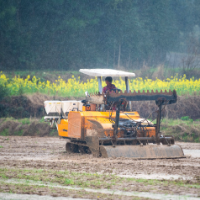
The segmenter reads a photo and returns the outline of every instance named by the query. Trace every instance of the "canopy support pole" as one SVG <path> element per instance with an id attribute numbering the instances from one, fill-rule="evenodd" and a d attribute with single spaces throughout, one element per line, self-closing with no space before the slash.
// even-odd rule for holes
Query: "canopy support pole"
<path id="1" fill-rule="evenodd" d="M 102 81 L 101 76 L 99 76 L 97 77 L 98 81 L 99 93 L 102 94 Z"/>
<path id="2" fill-rule="evenodd" d="M 128 77 L 125 77 L 125 80 L 126 90 L 128 94 L 130 89 L 129 87 L 129 84 Z M 128 105 L 129 109 L 128 107 L 129 111 L 132 111 L 132 108 L 131 101 L 128 102 L 129 107 Z"/>

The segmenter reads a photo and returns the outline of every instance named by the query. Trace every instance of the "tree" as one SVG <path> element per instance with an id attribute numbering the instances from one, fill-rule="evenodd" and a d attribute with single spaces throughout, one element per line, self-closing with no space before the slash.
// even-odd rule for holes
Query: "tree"
<path id="1" fill-rule="evenodd" d="M 3 69 L 71 69 L 69 68 L 77 69 L 83 67 L 111 67 L 122 66 L 130 68 L 138 63 L 141 65 L 144 61 L 150 65 L 153 65 L 164 61 L 166 53 L 170 51 L 186 51 L 186 41 L 193 27 L 198 24 L 200 17 L 200 4 L 198 0 L 166 0 L 164 1 L 156 0 L 78 0 L 74 1 L 70 0 L 37 0 L 33 1 L 25 0 L 0 0 L 0 68 Z"/>

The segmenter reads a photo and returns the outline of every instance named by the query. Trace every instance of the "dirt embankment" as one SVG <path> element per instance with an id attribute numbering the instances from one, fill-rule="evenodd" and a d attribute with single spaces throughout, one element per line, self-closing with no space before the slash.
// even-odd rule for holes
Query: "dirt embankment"
<path id="1" fill-rule="evenodd" d="M 196 95 L 192 96 L 179 96 L 177 102 L 177 103 L 163 107 L 163 116 L 169 118 L 174 118 L 172 119 L 180 118 L 185 116 L 189 116 L 192 119 L 196 119 L 200 118 L 200 96 Z M 145 101 L 141 102 L 132 102 L 132 109 L 139 112 L 141 117 L 148 118 L 155 118 L 157 115 L 156 110 L 157 112 L 158 108 L 155 103 L 156 102 L 150 101 Z"/>
<path id="2" fill-rule="evenodd" d="M 16 121 L 18 120 L 8 119 L 0 119 L 0 134 L 4 136 L 9 136 L 13 135 L 20 136 L 42 136 L 40 137 L 47 136 L 52 136 L 56 135 L 57 137 L 57 131 L 55 130 L 50 129 L 50 127 L 48 123 L 43 123 L 37 120 L 33 120 L 28 122 L 28 123 L 21 121 L 23 122 Z"/>
<path id="3" fill-rule="evenodd" d="M 0 111 L 0 117 L 12 117 L 18 119 L 29 118 L 28 122 L 19 122 L 19 120 L 11 119 L 0 119 L 0 135 L 19 135 L 24 136 L 28 135 L 33 136 L 33 135 L 42 136 L 57 136 L 57 131 L 50 128 L 48 123 L 42 123 L 38 120 L 33 120 L 36 118 L 41 118 L 46 115 L 43 104 L 45 100 L 68 100 L 69 98 L 62 97 L 50 96 L 42 94 L 33 94 L 35 95 L 20 96 L 16 96 L 5 99 L 2 103 L 4 109 Z M 200 118 L 200 96 L 183 96 L 178 98 L 177 104 L 168 105 L 164 107 L 163 112 L 163 117 L 172 118 L 174 119 L 183 117 L 188 116 L 192 119 Z M 199 126 L 200 125 L 196 126 L 198 122 L 195 124 L 188 125 L 184 123 L 177 124 L 175 125 L 171 125 L 167 122 L 162 124 L 163 129 L 162 132 L 166 135 L 173 135 L 177 141 L 181 141 L 200 142 L 200 133 Z M 144 102 L 132 102 L 133 111 L 134 110 L 139 112 L 141 117 L 155 119 L 156 117 L 158 108 L 154 102 L 142 101 Z"/>
<path id="4" fill-rule="evenodd" d="M 3 107 L 0 113 L 0 117 L 29 118 L 30 116 L 40 118 L 45 116 L 44 105 L 44 100 L 63 100 L 76 99 L 72 97 L 64 97 L 50 96 L 42 94 L 36 93 L 36 94 L 24 96 L 16 96 L 10 97 L 4 100 L 1 104 Z M 200 96 L 195 95 L 193 96 L 182 96 L 178 97 L 178 100 L 176 104 L 169 105 L 165 106 L 163 111 L 163 116 L 176 119 L 181 117 L 188 116 L 192 119 L 200 118 Z M 132 102 L 132 110 L 139 112 L 141 117 L 148 118 L 148 117 L 152 118 L 156 118 L 156 112 L 158 109 L 155 103 L 156 102 L 145 101 L 141 102 Z"/>
<path id="5" fill-rule="evenodd" d="M 67 100 L 71 98 L 64 97 L 50 96 L 43 94 L 36 93 L 32 95 L 20 96 L 14 96 L 5 98 L 1 103 L 0 101 L 1 107 L 0 117 L 13 117 L 18 119 L 20 118 L 24 118 L 35 117 L 40 118 L 46 115 L 45 113 L 44 106 L 44 101 L 51 100 Z"/>

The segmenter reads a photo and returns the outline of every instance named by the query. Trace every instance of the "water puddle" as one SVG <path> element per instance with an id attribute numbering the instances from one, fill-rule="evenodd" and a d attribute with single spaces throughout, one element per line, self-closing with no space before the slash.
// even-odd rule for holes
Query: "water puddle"
<path id="1" fill-rule="evenodd" d="M 183 149 L 183 151 L 186 156 L 190 156 L 196 158 L 200 158 L 200 150 L 193 150 Z"/>
<path id="2" fill-rule="evenodd" d="M 175 175 L 163 174 L 136 174 L 132 175 L 115 175 L 119 177 L 129 178 L 144 179 L 149 179 L 164 180 L 191 180 L 192 178 L 193 177 L 188 177 L 179 175 Z"/>
<path id="3" fill-rule="evenodd" d="M 28 185 L 32 185 L 43 186 L 53 187 L 71 190 L 83 190 L 89 192 L 97 193 L 110 194 L 128 196 L 134 196 L 146 198 L 160 199 L 165 200 L 199 200 L 199 198 L 198 197 L 194 197 L 187 195 L 176 195 L 164 194 L 160 194 L 145 192 L 128 192 L 116 190 L 102 189 L 96 189 L 84 188 L 67 186 L 63 186 L 58 184 L 52 183 L 43 183 L 40 181 L 32 181 L 20 179 L 14 179 L 4 180 L 0 179 L 0 182 L 7 183 L 13 183 L 15 184 L 24 183 Z"/>
<path id="4" fill-rule="evenodd" d="M 149 179 L 164 180 L 162 179 L 167 180 L 189 180 L 193 179 L 193 177 L 178 175 L 161 174 L 136 174 L 132 175 L 134 174 L 128 175 L 117 175 L 116 173 L 116 176 L 127 178 L 145 179 Z M 185 155 L 186 156 L 190 156 L 194 158 L 200 158 L 200 150 L 193 150 L 183 149 L 183 151 Z"/>
<path id="5" fill-rule="evenodd" d="M 88 199 L 73 198 L 65 197 L 58 197 L 46 196 L 36 195 L 20 194 L 16 194 L 4 193 L 0 193 L 0 200 L 37 200 L 35 199 L 40 200 L 90 200 Z"/>

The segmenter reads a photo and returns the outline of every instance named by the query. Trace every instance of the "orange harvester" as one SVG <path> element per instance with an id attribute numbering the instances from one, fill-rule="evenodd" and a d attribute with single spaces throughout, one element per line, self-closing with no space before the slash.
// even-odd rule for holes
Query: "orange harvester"
<path id="1" fill-rule="evenodd" d="M 95 94 L 90 95 L 86 92 L 86 100 L 81 101 L 45 101 L 45 108 L 48 114 L 59 113 L 59 116 L 46 116 L 45 119 L 50 121 L 51 125 L 56 124 L 59 136 L 68 139 L 66 145 L 66 151 L 77 153 L 91 153 L 96 157 L 130 157 L 140 159 L 165 158 L 179 158 L 184 157 L 183 151 L 179 145 L 175 145 L 174 138 L 171 136 L 164 136 L 160 131 L 160 123 L 162 107 L 168 104 L 176 103 L 177 99 L 176 91 L 154 92 L 133 92 L 129 91 L 128 78 L 136 75 L 128 72 L 106 69 L 82 69 L 79 71 L 91 76 L 98 76 L 99 92 Z M 138 112 L 131 111 L 131 102 L 136 101 L 151 101 L 155 101 L 158 107 L 156 124 L 154 124 L 148 120 L 141 118 Z M 125 77 L 126 89 L 125 93 L 117 89 L 116 89 L 105 94 L 101 94 L 102 89 L 101 76 L 117 76 Z M 115 106 L 115 110 L 111 109 Z"/>

